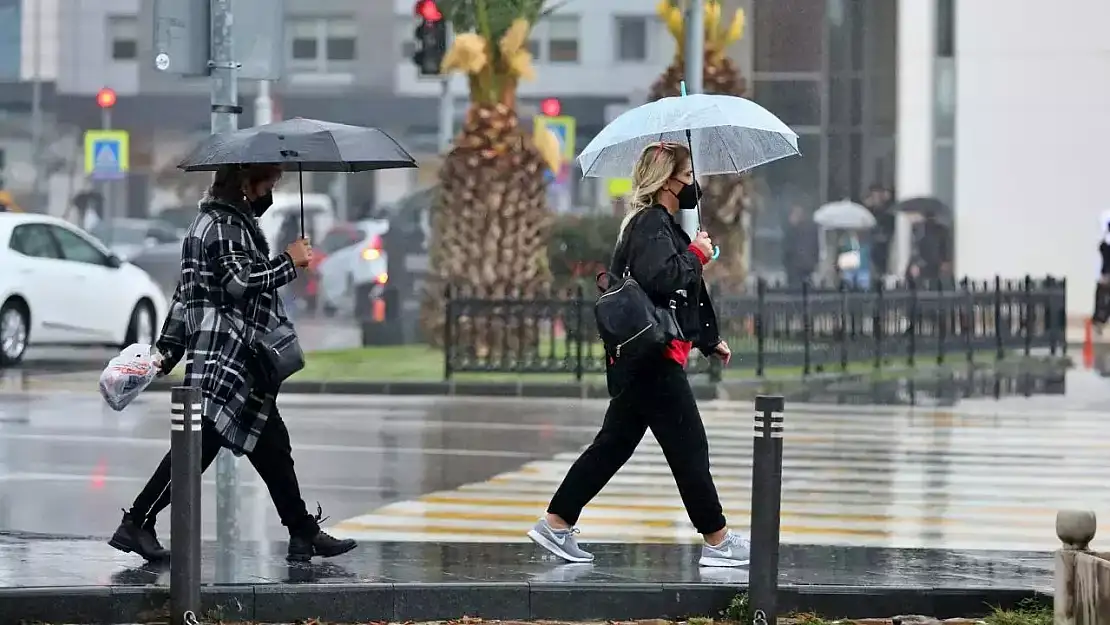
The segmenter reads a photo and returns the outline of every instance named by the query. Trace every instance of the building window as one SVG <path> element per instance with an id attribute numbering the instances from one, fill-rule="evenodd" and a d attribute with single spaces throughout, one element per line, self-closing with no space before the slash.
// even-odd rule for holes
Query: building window
<path id="1" fill-rule="evenodd" d="M 553 63 L 579 63 L 579 56 L 580 21 L 578 16 L 570 16 L 560 15 L 551 17 L 547 20 L 547 61 Z"/>
<path id="2" fill-rule="evenodd" d="M 616 16 L 615 21 L 615 59 L 620 62 L 645 62 L 648 57 L 648 18 L 641 16 Z"/>
<path id="3" fill-rule="evenodd" d="M 133 16 L 109 16 L 107 26 L 110 58 L 114 61 L 136 61 L 138 56 L 137 33 L 138 35 L 137 18 Z"/>
<path id="4" fill-rule="evenodd" d="M 290 20 L 287 26 L 288 46 L 291 70 L 304 73 L 308 72 L 337 74 L 351 72 L 357 56 L 357 28 L 352 18 L 295 18 Z"/>

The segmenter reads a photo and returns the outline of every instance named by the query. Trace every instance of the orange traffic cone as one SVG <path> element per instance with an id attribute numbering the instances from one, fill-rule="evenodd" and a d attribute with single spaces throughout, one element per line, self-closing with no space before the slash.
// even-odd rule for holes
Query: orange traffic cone
<path id="1" fill-rule="evenodd" d="M 1084 327 L 1084 341 L 1082 354 L 1084 367 L 1091 370 L 1094 366 L 1093 324 L 1091 319 L 1086 319 Z"/>

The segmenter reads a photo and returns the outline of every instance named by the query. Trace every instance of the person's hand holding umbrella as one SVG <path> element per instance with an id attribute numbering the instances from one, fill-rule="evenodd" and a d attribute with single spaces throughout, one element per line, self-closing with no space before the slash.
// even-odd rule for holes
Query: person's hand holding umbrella
<path id="1" fill-rule="evenodd" d="M 309 266 L 312 260 L 313 251 L 307 238 L 298 238 L 287 246 L 286 251 L 297 268 L 305 268 Z"/>

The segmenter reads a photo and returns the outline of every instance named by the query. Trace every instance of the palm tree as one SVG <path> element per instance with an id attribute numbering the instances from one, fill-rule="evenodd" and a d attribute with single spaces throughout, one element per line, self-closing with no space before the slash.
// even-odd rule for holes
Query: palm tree
<path id="1" fill-rule="evenodd" d="M 429 279 L 421 318 L 427 339 L 435 344 L 443 338 L 445 288 L 462 290 L 481 298 L 504 299 L 518 292 L 527 297 L 547 288 L 551 280 L 546 246 L 551 217 L 546 206 L 545 171 L 558 157 L 558 140 L 548 133 L 532 137 L 521 127 L 516 111 L 518 82 L 534 78 L 535 71 L 527 45 L 532 26 L 544 13 L 544 0 L 441 0 L 440 8 L 455 30 L 454 42 L 443 59 L 442 71 L 463 73 L 468 79 L 470 100 L 464 123 L 439 172 L 439 193 L 433 205 Z M 498 327 L 480 323 L 464 339 L 478 356 L 488 353 L 491 345 L 507 346 L 532 334 L 510 329 L 507 322 Z"/>
<path id="2" fill-rule="evenodd" d="M 741 284 L 746 274 L 745 251 L 747 240 L 743 219 L 744 212 L 753 206 L 754 199 L 743 176 L 713 176 L 704 180 L 703 226 L 721 249 L 721 258 L 707 269 L 709 274 L 731 284 Z M 728 46 L 742 38 L 745 24 L 745 13 L 739 8 L 727 24 L 722 19 L 722 8 L 720 0 L 706 0 L 705 5 L 705 49 L 703 87 L 706 93 L 742 96 L 746 93 L 746 82 L 727 52 Z M 661 0 L 656 11 L 665 23 L 676 44 L 676 51 L 672 62 L 653 84 L 650 93 L 651 100 L 680 95 L 680 83 L 685 78 L 684 57 L 685 26 L 682 0 Z"/>

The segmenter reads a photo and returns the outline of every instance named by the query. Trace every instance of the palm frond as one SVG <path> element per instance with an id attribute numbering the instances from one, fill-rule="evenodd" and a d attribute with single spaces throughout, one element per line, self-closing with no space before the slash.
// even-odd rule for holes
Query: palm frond
<path id="1" fill-rule="evenodd" d="M 523 18 L 533 24 L 540 19 L 548 16 L 567 2 L 558 2 L 553 6 L 544 6 L 549 4 L 549 0 L 486 0 L 484 3 L 490 38 L 498 41 L 510 27 L 514 19 Z M 455 32 L 479 32 L 479 3 L 483 0 L 439 0 L 439 7 L 450 22 Z"/>

